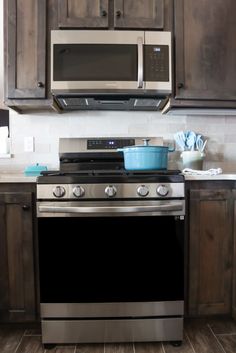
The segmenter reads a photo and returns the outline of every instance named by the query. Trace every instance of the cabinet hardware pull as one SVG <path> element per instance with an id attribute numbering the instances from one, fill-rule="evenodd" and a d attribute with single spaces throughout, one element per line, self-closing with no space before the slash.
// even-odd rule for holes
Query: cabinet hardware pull
<path id="1" fill-rule="evenodd" d="M 106 17 L 107 16 L 107 12 L 104 10 L 101 11 L 101 16 L 104 17 Z"/>
<path id="2" fill-rule="evenodd" d="M 24 210 L 29 210 L 30 208 L 30 206 L 28 205 L 23 205 L 22 208 Z"/>
<path id="3" fill-rule="evenodd" d="M 116 12 L 116 17 L 119 18 L 121 17 L 121 11 L 119 10 L 117 11 Z"/>
<path id="4" fill-rule="evenodd" d="M 44 87 L 44 86 L 43 82 L 39 81 L 37 84 L 38 87 L 40 88 Z"/>
<path id="5" fill-rule="evenodd" d="M 177 87 L 180 89 L 184 87 L 184 84 L 182 83 L 178 83 Z"/>

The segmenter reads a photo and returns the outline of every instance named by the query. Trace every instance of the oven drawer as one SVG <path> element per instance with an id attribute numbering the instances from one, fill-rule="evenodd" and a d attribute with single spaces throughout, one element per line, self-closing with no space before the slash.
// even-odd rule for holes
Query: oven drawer
<path id="1" fill-rule="evenodd" d="M 74 343 L 78 342 L 82 343 L 115 342 L 131 342 L 166 341 L 182 341 L 183 337 L 183 318 L 178 318 L 151 318 L 142 319 L 98 320 L 42 320 L 42 335 L 43 343 L 55 343 L 59 344 Z"/>

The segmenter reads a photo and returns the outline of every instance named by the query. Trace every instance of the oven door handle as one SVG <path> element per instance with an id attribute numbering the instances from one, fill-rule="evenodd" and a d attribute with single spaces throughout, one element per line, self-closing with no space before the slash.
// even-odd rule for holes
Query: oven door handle
<path id="1" fill-rule="evenodd" d="M 108 213 L 106 214 L 123 213 L 129 213 L 152 212 L 157 212 L 164 211 L 162 212 L 178 211 L 183 210 L 183 202 L 177 201 L 171 201 L 171 202 L 160 204 L 162 205 L 154 205 L 132 206 L 97 206 L 93 207 L 89 206 L 80 206 L 82 207 L 75 206 L 71 206 L 39 205 L 38 208 L 39 212 L 46 213 L 48 212 L 53 213 L 86 213 L 101 214 Z"/>

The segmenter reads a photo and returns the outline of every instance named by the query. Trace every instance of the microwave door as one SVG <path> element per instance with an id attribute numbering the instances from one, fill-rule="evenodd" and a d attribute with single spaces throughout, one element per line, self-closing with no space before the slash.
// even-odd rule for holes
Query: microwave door
<path id="1" fill-rule="evenodd" d="M 53 31 L 52 43 L 53 69 L 52 86 L 52 90 L 61 90 L 65 89 L 68 91 L 89 89 L 87 90 L 106 90 L 104 91 L 126 90 L 130 91 L 144 88 L 143 75 L 143 65 L 144 31 Z"/>

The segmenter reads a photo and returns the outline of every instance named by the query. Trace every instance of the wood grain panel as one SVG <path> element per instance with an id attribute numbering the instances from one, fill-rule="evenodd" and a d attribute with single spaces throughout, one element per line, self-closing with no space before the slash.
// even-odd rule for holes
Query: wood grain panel
<path id="1" fill-rule="evenodd" d="M 108 0 L 58 0 L 59 27 L 76 28 L 108 28 L 108 19 L 109 13 L 108 4 Z"/>
<path id="2" fill-rule="evenodd" d="M 208 320 L 208 324 L 216 336 L 217 335 L 232 335 L 232 334 L 236 335 L 236 321 L 231 318 L 221 317 L 223 318 L 217 318 L 213 319 L 213 318 Z"/>
<path id="3" fill-rule="evenodd" d="M 4 273 L 0 278 L 0 287 L 1 301 L 0 310 L 2 311 L 1 320 L 8 321 L 34 321 L 36 309 L 35 306 L 35 294 L 34 263 L 33 234 L 32 196 L 32 192 L 4 192 L 0 191 L 0 198 L 0 227 L 1 231 L 0 236 L 0 242 L 3 247 L 0 251 L 2 256 L 1 262 Z"/>
<path id="4" fill-rule="evenodd" d="M 26 89 L 30 87 L 34 87 L 35 83 L 37 79 L 37 58 L 37 36 L 36 38 L 37 30 L 37 23 L 36 2 L 31 0 L 17 0 L 17 29 L 16 27 L 17 34 L 17 68 L 16 66 L 17 73 L 16 77 L 17 79 L 16 84 L 19 89 Z"/>
<path id="5" fill-rule="evenodd" d="M 236 100 L 236 92 L 234 83 L 236 80 L 236 72 L 234 63 L 236 59 L 236 43 L 234 39 L 234 34 L 236 30 L 235 16 L 236 8 L 236 2 L 232 0 L 223 1 L 219 0 L 212 1 L 201 0 L 197 1 L 193 0 L 175 0 L 175 23 L 176 45 L 176 98 L 210 100 Z M 182 83 L 182 87 L 177 86 Z"/>
<path id="6" fill-rule="evenodd" d="M 154 343 L 135 343 L 135 353 L 163 353 L 162 345 L 161 342 L 158 342 Z"/>
<path id="7" fill-rule="evenodd" d="M 0 352 L 3 353 L 11 353 L 16 352 L 16 350 L 22 338 L 24 332 L 25 331 L 21 329 L 7 328 L 0 328 Z"/>
<path id="8" fill-rule="evenodd" d="M 233 222 L 234 220 L 233 227 L 233 267 L 232 292 L 232 315 L 235 320 L 236 318 L 236 191 L 235 187 L 232 193 L 233 193 Z"/>
<path id="9" fill-rule="evenodd" d="M 217 336 L 217 337 L 225 352 L 226 353 L 235 353 L 236 351 L 236 335 L 227 335 L 223 336 Z"/>
<path id="10" fill-rule="evenodd" d="M 45 91 L 46 81 L 46 0 L 5 0 L 5 15 L 7 20 L 5 27 L 5 38 L 6 78 L 7 82 L 6 93 L 6 97 L 10 99 L 18 98 L 45 98 L 46 90 Z"/>
<path id="11" fill-rule="evenodd" d="M 199 268 L 199 280 L 200 284 L 199 289 L 199 305 L 212 302 L 217 303 L 224 301 L 224 293 L 225 289 L 224 286 L 225 278 L 219 275 L 224 273 L 224 268 L 225 264 L 223 260 L 226 253 L 224 237 L 227 230 L 225 228 L 227 221 L 225 217 L 227 213 L 227 200 L 222 202 L 202 201 L 200 207 L 200 217 L 201 221 L 200 228 L 200 238 L 199 251 L 200 255 Z M 217 218 L 217 228 L 215 225 Z M 219 258 L 219 262 L 215 260 Z"/>
<path id="12" fill-rule="evenodd" d="M 20 343 L 20 344 L 17 350 L 17 353 L 45 353 L 44 347 L 43 347 L 42 343 L 41 336 L 24 336 Z"/>
<path id="13" fill-rule="evenodd" d="M 194 353 L 222 353 L 222 349 L 220 345 L 215 338 L 215 337 L 205 321 L 205 320 L 201 321 L 197 320 L 196 321 L 192 320 L 192 321 L 186 323 L 185 328 L 186 333 L 189 338 L 194 351 Z"/>
<path id="14" fill-rule="evenodd" d="M 7 245 L 6 232 L 5 211 L 5 207 L 4 200 L 0 192 L 0 247 L 0 318 L 3 318 L 5 312 L 8 311 L 8 276 L 7 255 Z"/>
<path id="15" fill-rule="evenodd" d="M 24 282 L 24 268 L 23 264 L 22 251 L 21 251 L 23 246 L 22 241 L 22 222 L 21 215 L 22 213 L 18 206 L 13 204 L 6 205 L 6 209 L 7 238 L 8 263 L 9 285 L 9 311 L 15 311 L 20 310 L 24 311 L 25 304 L 24 299 L 24 286 L 22 285 Z"/>
<path id="16" fill-rule="evenodd" d="M 100 16 L 100 0 L 68 0 L 67 16 L 71 18 L 77 18 L 82 17 L 80 18 L 86 17 L 90 17 L 88 16 L 95 17 Z"/>
<path id="17" fill-rule="evenodd" d="M 74 353 L 105 353 L 104 351 L 105 349 L 104 344 L 77 344 L 76 347 L 76 352 Z"/>
<path id="18" fill-rule="evenodd" d="M 189 259 L 189 312 L 191 315 L 210 314 L 217 314 L 230 313 L 231 307 L 231 290 L 232 268 L 232 247 L 233 243 L 232 234 L 232 213 L 231 194 L 229 190 L 205 190 L 194 190 L 190 191 L 190 220 Z"/>
<path id="19" fill-rule="evenodd" d="M 167 353 L 195 353 L 192 347 L 188 337 L 184 333 L 184 338 L 182 343 L 181 346 L 177 347 L 174 346 L 170 343 L 168 343 L 164 342 L 163 344 L 164 348 L 164 352 Z"/>
<path id="20" fill-rule="evenodd" d="M 124 28 L 122 27 L 131 28 L 144 28 L 148 29 L 157 28 L 162 29 L 164 26 L 164 0 L 145 0 L 147 1 L 139 0 L 114 0 L 114 27 L 119 28 Z M 118 12 L 120 15 L 118 16 Z"/>
<path id="21" fill-rule="evenodd" d="M 105 344 L 104 351 L 104 353 L 134 353 L 133 351 L 133 347 L 132 343 L 123 343 L 125 344 L 119 343 L 115 343 L 113 344 Z"/>

